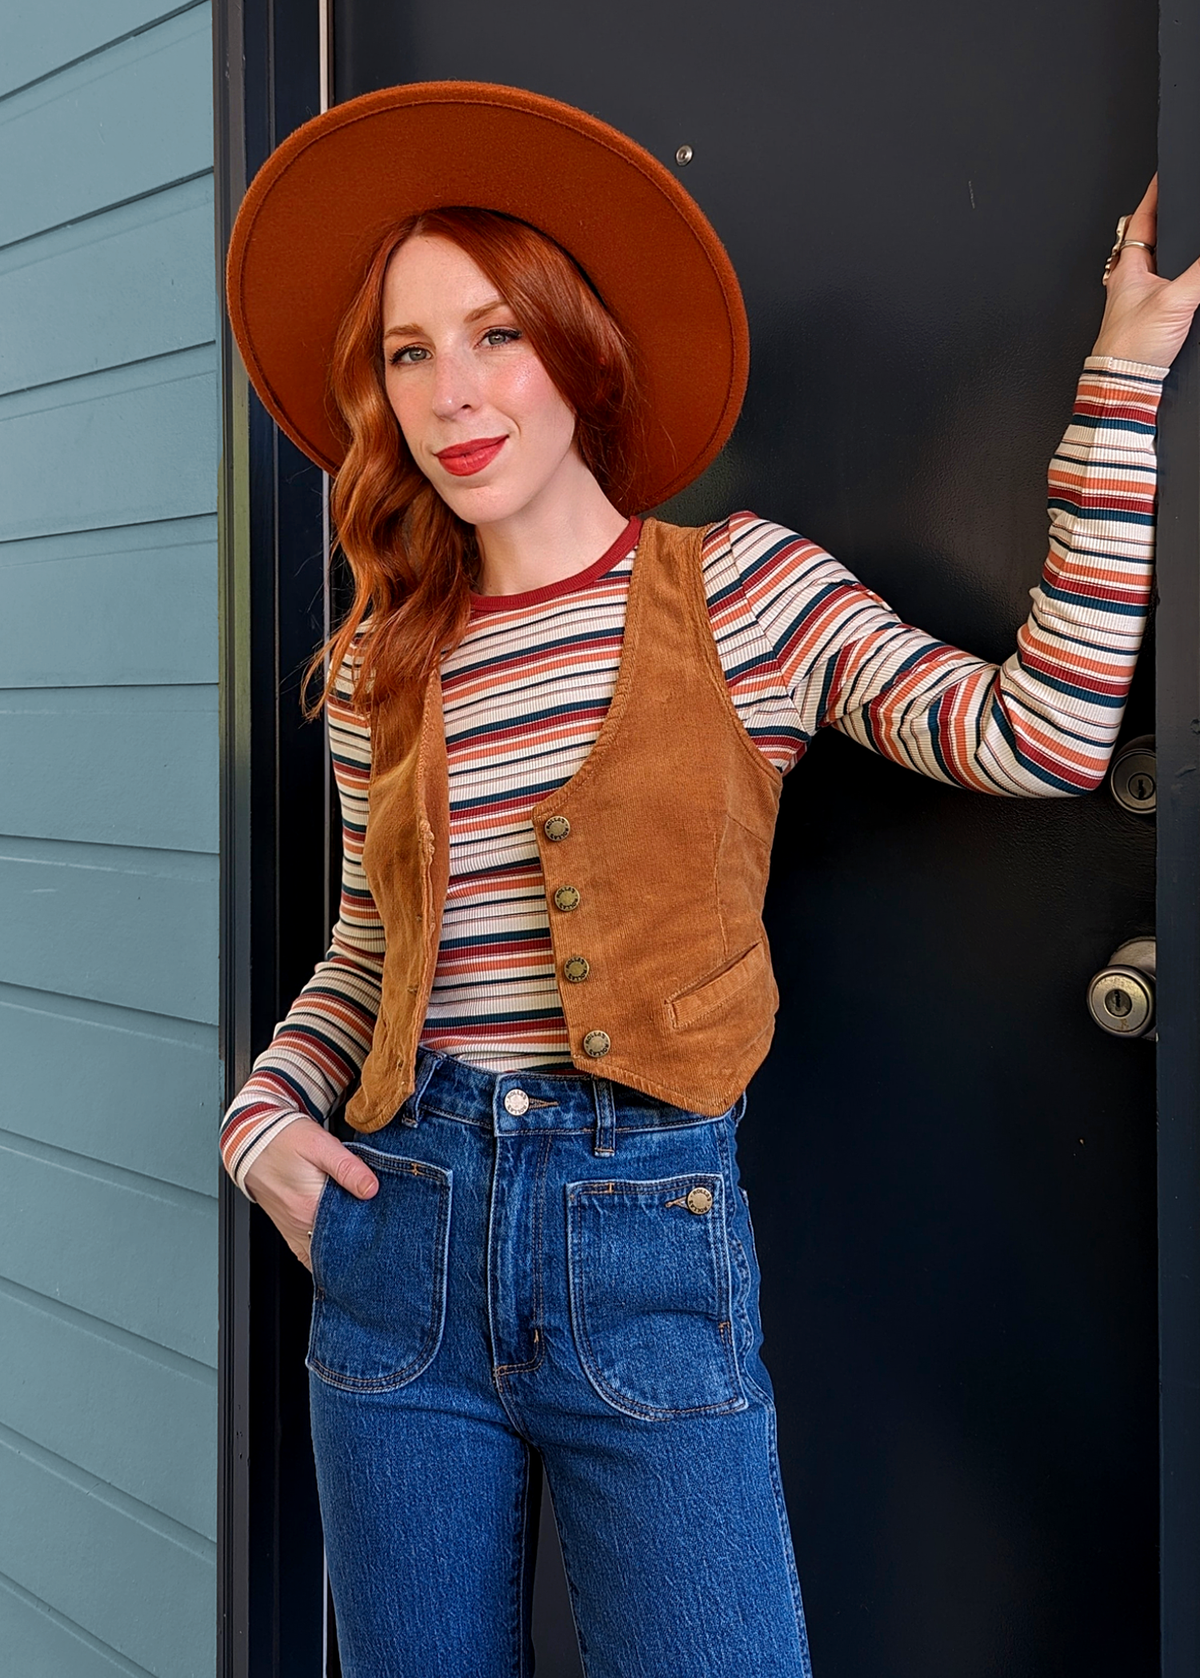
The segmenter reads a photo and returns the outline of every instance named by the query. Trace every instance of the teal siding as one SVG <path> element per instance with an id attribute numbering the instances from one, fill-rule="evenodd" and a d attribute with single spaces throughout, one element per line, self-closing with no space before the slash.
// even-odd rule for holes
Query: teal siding
<path id="1" fill-rule="evenodd" d="M 54 532 L 96 529 L 212 512 L 216 464 L 216 385 L 214 349 L 208 345 L 0 398 L 0 451 L 5 478 L 0 517 L 0 542 L 44 535 L 51 520 Z"/>
<path id="2" fill-rule="evenodd" d="M 215 332 L 212 256 L 213 212 L 211 177 L 206 175 L 23 244 L 0 256 L 0 320 L 21 321 L 21 332 L 0 333 L 0 391 L 12 392 L 211 343 Z M 63 299 L 70 298 L 70 326 L 64 331 Z"/>
<path id="3" fill-rule="evenodd" d="M 207 4 L 171 7 L 135 0 L 4 5 L 0 85 L 0 764 L 0 1297 L 0 1669 L 23 1678 L 209 1678 L 215 1667 L 216 1330 L 218 1043 L 217 399 L 212 184 L 211 20 Z"/>
<path id="4" fill-rule="evenodd" d="M 124 685 L 212 684 L 213 652 L 215 517 L 209 516 L 50 536 L 0 545 L 0 670 L 5 688 Z M 54 594 L 54 612 L 44 610 L 48 591 Z M 174 617 L 165 636 L 167 609 Z"/>
<path id="5" fill-rule="evenodd" d="M 157 0 L 41 0 L 37 8 L 15 1 L 4 9 L 4 52 L 0 67 L 0 95 L 8 94 L 38 79 L 55 74 L 77 60 L 121 41 L 124 37 L 156 25 L 172 13 L 184 11 L 186 6 L 166 8 Z"/>
<path id="6" fill-rule="evenodd" d="M 6 166 L 0 173 L 0 222 L 5 246 L 82 217 L 91 218 L 111 207 L 212 169 L 211 34 L 207 6 L 196 6 L 9 95 L 0 109 L 0 156 L 27 166 Z"/>
<path id="7" fill-rule="evenodd" d="M 170 849 L 216 850 L 218 811 L 216 695 L 205 686 L 88 686 L 33 689 L 24 695 L 0 694 L 0 759 L 6 766 L 0 789 L 0 832 L 14 836 L 55 834 L 64 839 Z M 146 804 L 129 796 L 128 768 L 136 762 L 154 784 L 154 798 Z"/>

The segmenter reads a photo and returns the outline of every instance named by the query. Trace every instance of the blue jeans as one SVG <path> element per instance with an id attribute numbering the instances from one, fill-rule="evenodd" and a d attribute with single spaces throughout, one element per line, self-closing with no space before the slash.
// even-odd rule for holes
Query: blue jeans
<path id="1" fill-rule="evenodd" d="M 801 1602 L 778 1469 L 771 1384 L 759 1356 L 758 1267 L 733 1145 L 745 1098 L 717 1119 L 684 1111 L 588 1075 L 486 1074 L 452 1058 L 420 1052 L 415 1093 L 384 1130 L 350 1143 L 380 1177 L 378 1196 L 362 1203 L 330 1180 L 322 1193 L 312 1236 L 314 1307 L 308 1359 L 312 1426 L 327 1551 L 345 1678 L 514 1678 L 531 1673 L 530 1613 L 540 1457 L 556 1514 L 586 1678 L 811 1678 Z"/>

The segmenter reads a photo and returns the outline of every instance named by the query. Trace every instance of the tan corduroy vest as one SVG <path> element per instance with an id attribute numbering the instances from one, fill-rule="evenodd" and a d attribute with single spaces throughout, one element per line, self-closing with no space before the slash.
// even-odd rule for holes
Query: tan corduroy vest
<path id="1" fill-rule="evenodd" d="M 648 520 L 643 527 L 631 574 L 621 659 L 613 699 L 597 738 L 580 769 L 531 812 L 543 872 L 559 988 L 574 1066 L 702 1114 L 718 1114 L 733 1104 L 767 1053 L 778 1000 L 761 915 L 782 779 L 747 734 L 731 702 L 710 627 L 702 574 L 702 531 Z M 414 1088 L 414 1059 L 433 981 L 448 874 L 448 782 L 440 683 L 435 674 L 424 693 L 393 705 L 375 722 L 364 868 L 384 923 L 386 946 L 381 1010 L 359 1089 L 346 1110 L 349 1124 L 366 1133 L 384 1127 Z"/>

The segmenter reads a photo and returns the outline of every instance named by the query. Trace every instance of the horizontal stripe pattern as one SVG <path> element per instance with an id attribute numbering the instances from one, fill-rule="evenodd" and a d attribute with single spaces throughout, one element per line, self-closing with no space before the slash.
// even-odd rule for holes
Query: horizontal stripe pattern
<path id="1" fill-rule="evenodd" d="M 269 1142 L 294 1119 L 307 1116 L 323 1122 L 359 1072 L 369 1050 L 379 1007 L 385 944 L 382 922 L 362 868 L 370 771 L 370 737 L 351 704 L 351 665 L 345 664 L 326 714 L 329 746 L 341 806 L 342 872 L 339 912 L 328 951 L 276 1032 L 224 1119 L 220 1147 L 226 1167 L 244 1190 L 244 1174 Z"/>
<path id="2" fill-rule="evenodd" d="M 738 513 L 706 533 L 703 560 L 710 621 L 732 702 L 749 734 L 782 775 L 795 766 L 819 727 L 832 726 L 875 751 L 934 779 L 1001 796 L 1064 796 L 1093 790 L 1105 774 L 1149 607 L 1155 486 L 1154 429 L 1164 370 L 1094 358 L 1085 364 L 1070 425 L 1049 468 L 1050 550 L 1014 655 L 996 667 L 903 623 L 887 604 L 818 546 L 749 512 Z M 422 1042 L 495 1072 L 568 1064 L 569 1048 L 555 976 L 543 882 L 529 811 L 580 768 L 608 712 L 620 659 L 629 577 L 637 555 L 508 608 L 490 599 L 442 667 L 450 789 L 450 879 L 432 994 Z M 370 765 L 370 732 L 350 708 L 349 670 L 343 670 L 329 714 L 330 744 L 343 813 L 343 892 L 331 947 L 230 1109 L 221 1135 L 224 1162 L 243 1189 L 246 1170 L 271 1139 L 297 1117 L 325 1118 L 362 1067 L 378 1009 L 384 945 L 382 927 L 361 867 Z"/>

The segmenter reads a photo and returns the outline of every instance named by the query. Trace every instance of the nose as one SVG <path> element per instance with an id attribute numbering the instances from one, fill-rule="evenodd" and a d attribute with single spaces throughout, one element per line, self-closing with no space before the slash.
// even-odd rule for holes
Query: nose
<path id="1" fill-rule="evenodd" d="M 444 353 L 435 359 L 435 373 L 432 400 L 433 411 L 438 418 L 449 419 L 474 406 L 476 402 L 475 381 L 469 359 L 452 353 Z"/>

